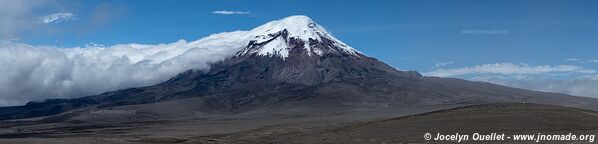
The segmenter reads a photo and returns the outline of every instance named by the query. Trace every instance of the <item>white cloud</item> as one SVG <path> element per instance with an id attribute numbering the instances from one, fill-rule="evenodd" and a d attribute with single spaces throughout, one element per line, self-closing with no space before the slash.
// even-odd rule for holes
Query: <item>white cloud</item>
<path id="1" fill-rule="evenodd" d="M 580 66 L 572 65 L 557 65 L 553 66 L 547 65 L 532 66 L 525 64 L 499 63 L 495 63 L 493 64 L 486 64 L 459 68 L 447 69 L 437 69 L 433 71 L 424 73 L 423 75 L 445 77 L 459 77 L 471 80 L 486 82 L 513 87 L 548 92 L 553 92 L 581 96 L 598 97 L 598 76 L 596 70 L 592 69 L 587 69 Z"/>
<path id="2" fill-rule="evenodd" d="M 574 58 L 571 58 L 567 59 L 564 60 L 568 61 L 580 61 L 580 59 Z"/>
<path id="3" fill-rule="evenodd" d="M 224 10 L 220 10 L 218 11 L 214 11 L 211 13 L 215 14 L 228 15 L 246 15 L 252 13 L 249 11 L 232 11 Z"/>
<path id="4" fill-rule="evenodd" d="M 73 19 L 74 15 L 71 13 L 65 12 L 61 12 L 63 13 L 56 13 L 40 17 L 39 19 L 40 23 L 48 24 L 49 23 L 59 23 L 69 21 Z"/>
<path id="5" fill-rule="evenodd" d="M 592 60 L 588 60 L 588 62 L 594 63 L 598 63 L 598 59 L 594 59 Z"/>
<path id="6" fill-rule="evenodd" d="M 126 13 L 125 6 L 117 2 L 107 1 L 101 1 L 92 6 L 81 9 L 79 5 L 67 2 L 60 1 L 40 0 L 7 0 L 0 2 L 0 40 L 13 39 L 18 39 L 25 35 L 45 36 L 46 33 L 52 36 L 56 36 L 57 33 L 68 32 L 74 32 L 83 35 L 95 31 L 97 28 L 105 26 L 116 20 L 124 13 Z M 83 21 L 70 27 L 57 27 L 47 24 L 52 23 L 58 23 L 79 18 L 80 17 L 85 17 L 84 21 Z M 71 13 L 55 13 L 57 14 L 44 13 L 48 11 L 67 12 L 73 12 Z M 79 15 L 76 13 L 81 13 L 85 15 Z"/>
<path id="7" fill-rule="evenodd" d="M 562 65 L 552 66 L 546 65 L 536 66 L 532 66 L 525 64 L 499 63 L 493 64 L 486 64 L 468 67 L 449 69 L 439 69 L 429 72 L 424 73 L 424 75 L 433 76 L 444 77 L 448 77 L 464 75 L 471 74 L 504 74 L 508 75 L 515 74 L 543 74 L 556 72 L 579 73 L 594 73 L 597 71 L 589 69 L 585 69 L 581 66 L 569 65 Z"/>
<path id="8" fill-rule="evenodd" d="M 152 85 L 164 81 L 185 70 L 192 69 L 205 70 L 209 69 L 209 64 L 223 59 L 233 54 L 246 45 L 247 41 L 243 36 L 247 32 L 241 31 L 210 35 L 199 40 L 189 42 L 182 40 L 173 43 L 152 45 L 138 44 L 119 44 L 106 47 L 93 43 L 83 48 L 60 48 L 49 46 L 35 46 L 8 41 L 0 41 L 0 106 L 15 105 L 23 104 L 32 100 L 40 100 L 50 98 L 70 98 L 98 94 L 103 92 L 126 88 Z"/>
<path id="9" fill-rule="evenodd" d="M 481 81 L 502 85 L 519 88 L 534 90 L 539 91 L 561 93 L 579 96 L 598 97 L 598 89 L 596 89 L 598 86 L 598 75 L 593 75 L 581 76 L 576 78 L 568 79 L 559 79 L 545 78 L 529 77 L 522 79 L 514 79 L 510 77 L 500 76 L 490 76 L 487 75 L 483 76 L 479 76 L 472 78 L 472 80 Z"/>
<path id="10" fill-rule="evenodd" d="M 36 21 L 36 17 L 33 13 L 33 9 L 37 8 L 45 3 L 45 1 L 31 0 L 9 0 L 5 1 L 2 1 L 0 5 L 0 39 L 7 39 L 16 38 L 20 33 L 33 27 Z"/>
<path id="11" fill-rule="evenodd" d="M 447 62 L 436 63 L 433 67 L 434 68 L 445 67 L 443 66 L 449 65 L 454 63 L 451 61 L 449 61 Z"/>

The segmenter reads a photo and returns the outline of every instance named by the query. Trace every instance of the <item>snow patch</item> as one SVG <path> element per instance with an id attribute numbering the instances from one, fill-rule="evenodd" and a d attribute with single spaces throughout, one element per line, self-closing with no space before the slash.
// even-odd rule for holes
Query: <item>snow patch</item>
<path id="1" fill-rule="evenodd" d="M 275 38 L 276 39 L 263 46 L 258 52 L 258 54 L 262 56 L 267 55 L 277 55 L 281 56 L 284 60 L 284 58 L 288 57 L 289 53 L 289 49 L 287 44 L 283 37 L 279 36 Z"/>

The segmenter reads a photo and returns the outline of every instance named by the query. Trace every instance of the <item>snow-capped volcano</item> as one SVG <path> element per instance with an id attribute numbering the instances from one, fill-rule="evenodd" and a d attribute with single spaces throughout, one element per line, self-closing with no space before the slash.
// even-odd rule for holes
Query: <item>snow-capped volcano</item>
<path id="1" fill-rule="evenodd" d="M 306 16 L 292 16 L 279 20 L 270 22 L 249 31 L 239 31 L 216 34 L 191 42 L 180 41 L 173 45 L 182 49 L 213 49 L 227 54 L 224 58 L 210 64 L 210 70 L 188 70 L 162 83 L 150 86 L 118 90 L 97 95 L 71 99 L 58 99 L 39 102 L 31 102 L 23 106 L 0 108 L 0 119 L 16 119 L 55 115 L 66 112 L 59 120 L 70 120 L 83 121 L 78 118 L 96 118 L 88 110 L 122 108 L 131 108 L 143 115 L 124 118 L 139 119 L 145 121 L 155 120 L 164 116 L 178 119 L 182 116 L 192 118 L 205 118 L 197 113 L 221 114 L 240 113 L 254 110 L 267 112 L 272 109 L 276 114 L 282 110 L 315 110 L 312 112 L 348 112 L 344 110 L 385 109 L 447 105 L 459 105 L 525 101 L 533 103 L 554 104 L 569 106 L 573 105 L 598 108 L 598 100 L 565 96 L 556 94 L 536 92 L 456 79 L 448 79 L 422 76 L 416 72 L 400 71 L 372 57 L 366 56 L 335 38 L 321 26 Z M 181 59 L 202 59 L 201 55 L 188 55 Z M 97 119 L 86 119 L 93 122 Z M 177 64 L 176 61 L 168 64 Z"/>
<path id="2" fill-rule="evenodd" d="M 287 17 L 282 19 L 269 22 L 248 31 L 243 31 L 225 32 L 211 35 L 189 43 L 189 47 L 225 47 L 239 49 L 235 56 L 239 57 L 244 56 L 256 55 L 261 56 L 273 56 L 285 59 L 295 50 L 304 52 L 307 56 L 316 55 L 321 55 L 329 53 L 346 54 L 358 56 L 359 51 L 353 48 L 336 38 L 322 26 L 318 24 L 308 17 L 303 15 L 296 15 Z"/>
<path id="3" fill-rule="evenodd" d="M 249 41 L 245 49 L 241 50 L 237 55 L 238 56 L 256 54 L 262 56 L 278 56 L 284 59 L 289 56 L 289 52 L 293 49 L 302 49 L 306 51 L 308 55 L 316 54 L 320 55 L 331 52 L 341 52 L 355 55 L 356 50 L 336 38 L 323 27 L 314 22 L 313 20 L 306 16 L 300 15 L 291 16 L 278 20 L 269 22 L 253 29 L 245 34 L 249 37 Z"/>

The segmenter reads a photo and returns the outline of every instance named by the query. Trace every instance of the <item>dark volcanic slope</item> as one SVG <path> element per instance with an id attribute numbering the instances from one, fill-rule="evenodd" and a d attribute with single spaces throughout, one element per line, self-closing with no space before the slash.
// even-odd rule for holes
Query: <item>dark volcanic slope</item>
<path id="1" fill-rule="evenodd" d="M 598 112 L 565 107 L 547 105 L 511 103 L 504 104 L 494 104 L 470 106 L 402 117 L 391 119 L 357 124 L 332 128 L 315 129 L 307 131 L 294 130 L 289 126 L 284 125 L 237 133 L 233 134 L 204 137 L 233 143 L 237 142 L 252 143 L 429 143 L 423 137 L 425 133 L 455 134 L 492 133 L 503 133 L 507 135 L 520 134 L 535 134 L 539 133 L 548 134 L 598 134 Z M 542 143 L 586 143 L 589 141 L 542 141 Z M 494 141 L 498 143 L 536 143 L 532 141 Z M 450 143 L 445 141 L 439 143 Z"/>
<path id="2" fill-rule="evenodd" d="M 88 107 L 105 108 L 116 106 L 151 103 L 198 97 L 203 100 L 196 105 L 186 110 L 222 113 L 236 113 L 248 111 L 258 108 L 274 108 L 284 105 L 291 104 L 296 107 L 353 109 L 358 108 L 385 108 L 411 106 L 442 105 L 464 105 L 503 102 L 528 102 L 569 106 L 592 109 L 597 109 L 598 100 L 590 98 L 577 97 L 552 93 L 537 92 L 500 86 L 487 83 L 473 82 L 457 79 L 422 77 L 415 73 L 398 71 L 375 59 L 363 55 L 355 56 L 347 55 L 329 54 L 321 56 L 309 56 L 291 53 L 285 60 L 275 57 L 250 56 L 230 59 L 214 65 L 213 69 L 208 72 L 190 71 L 181 74 L 166 82 L 153 86 L 129 89 L 107 93 L 101 95 L 65 100 L 51 100 L 44 102 L 30 103 L 24 106 L 0 108 L 0 119 L 25 118 L 52 115 L 75 109 Z"/>

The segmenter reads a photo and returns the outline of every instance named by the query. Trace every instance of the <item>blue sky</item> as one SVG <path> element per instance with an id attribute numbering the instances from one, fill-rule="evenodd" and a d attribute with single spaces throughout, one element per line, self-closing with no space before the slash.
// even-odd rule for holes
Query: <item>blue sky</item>
<path id="1" fill-rule="evenodd" d="M 339 39 L 370 56 L 377 58 L 402 70 L 416 70 L 432 76 L 456 77 L 540 90 L 561 92 L 579 95 L 598 95 L 598 91 L 588 93 L 578 94 L 564 90 L 543 89 L 540 85 L 550 81 L 555 83 L 554 87 L 579 80 L 598 86 L 598 76 L 595 71 L 598 67 L 598 13 L 598 1 L 584 0 L 489 0 L 485 1 L 473 0 L 405 0 L 387 1 L 373 0 L 363 1 L 329 0 L 248 1 L 244 0 L 179 0 L 175 1 L 153 0 L 133 0 L 81 1 L 60 0 L 43 2 L 26 10 L 27 15 L 35 18 L 57 13 L 69 13 L 74 15 L 67 20 L 55 23 L 14 26 L 16 30 L 4 35 L 4 39 L 11 39 L 31 45 L 49 45 L 61 47 L 82 47 L 90 43 L 109 45 L 128 43 L 157 44 L 162 43 L 171 43 L 181 39 L 192 41 L 215 33 L 239 30 L 249 30 L 266 22 L 292 15 L 307 15 L 330 31 Z M 213 13 L 216 11 L 239 12 L 227 15 Z"/>
<path id="2" fill-rule="evenodd" d="M 24 32 L 20 38 L 23 42 L 38 45 L 54 45 L 67 47 L 82 46 L 91 42 L 106 45 L 125 43 L 143 43 L 147 44 L 168 43 L 181 39 L 195 40 L 213 33 L 238 30 L 248 30 L 264 23 L 291 15 L 301 14 L 309 16 L 320 24 L 325 26 L 340 39 L 371 56 L 376 57 L 399 68 L 423 71 L 430 70 L 435 63 L 452 61 L 454 66 L 463 66 L 499 62 L 507 62 L 537 64 L 554 64 L 571 63 L 564 59 L 598 59 L 598 41 L 594 40 L 598 37 L 598 9 L 594 9 L 598 2 L 593 1 L 552 1 L 548 0 L 512 1 L 422 1 L 418 0 L 406 1 L 346 1 L 342 0 L 288 1 L 256 1 L 216 0 L 198 1 L 194 0 L 170 2 L 154 0 L 134 1 L 60 1 L 55 5 L 61 5 L 59 9 L 39 10 L 38 15 L 56 12 L 69 12 L 75 15 L 72 21 L 49 25 L 53 30 L 38 30 Z M 463 34 L 468 30 L 506 30 L 509 34 Z M 248 15 L 219 15 L 211 13 L 218 10 L 249 11 Z"/>

